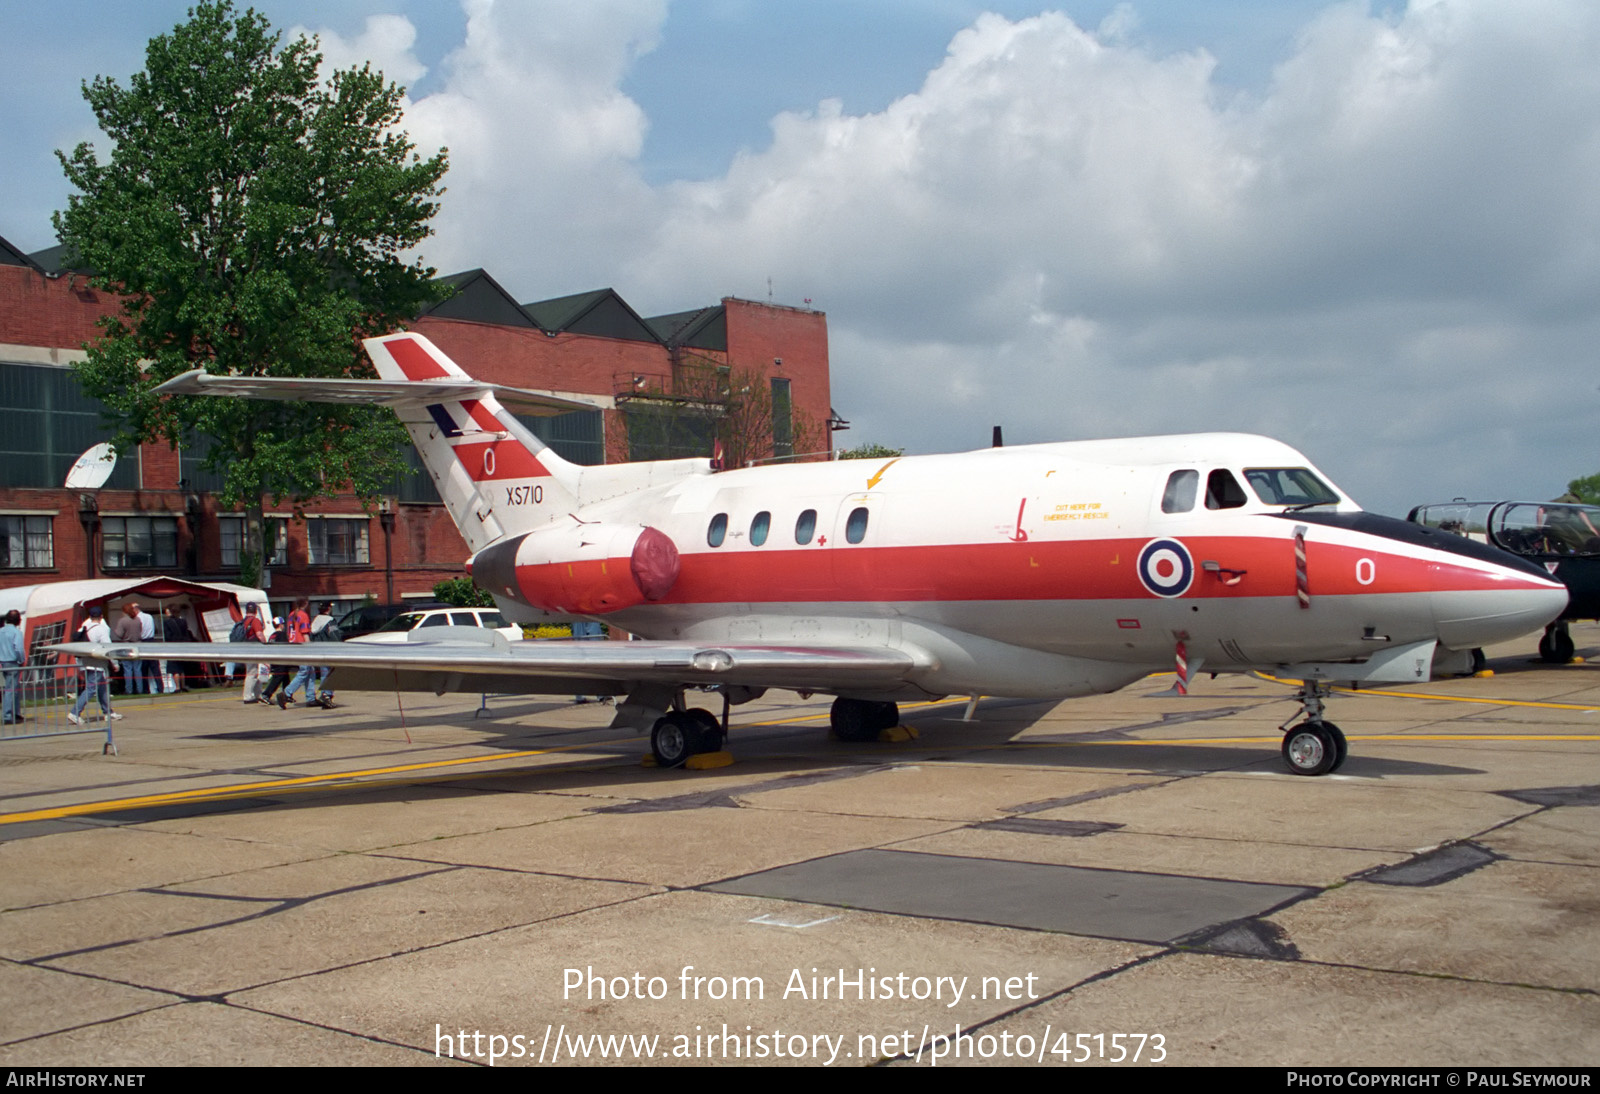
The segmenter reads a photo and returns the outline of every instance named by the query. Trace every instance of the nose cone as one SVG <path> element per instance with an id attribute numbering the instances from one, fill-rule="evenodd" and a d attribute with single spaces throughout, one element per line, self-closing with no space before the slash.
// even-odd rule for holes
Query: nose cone
<path id="1" fill-rule="evenodd" d="M 1469 649 L 1491 645 L 1541 630 L 1567 609 L 1568 589 L 1560 582 L 1534 575 L 1521 567 L 1500 567 L 1481 572 L 1468 588 L 1461 587 L 1458 568 L 1448 564 L 1432 567 L 1442 573 L 1429 597 L 1441 645 L 1454 649 Z"/>

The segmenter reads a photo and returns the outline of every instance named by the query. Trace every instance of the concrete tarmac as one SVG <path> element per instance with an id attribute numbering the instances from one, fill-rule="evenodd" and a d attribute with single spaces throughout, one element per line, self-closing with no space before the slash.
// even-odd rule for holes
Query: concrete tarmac
<path id="1" fill-rule="evenodd" d="M 1277 755 L 1292 688 L 1252 677 L 1201 678 L 1189 699 L 1152 697 L 1172 682 L 1156 676 L 1115 695 L 1052 703 L 985 700 L 969 724 L 963 701 L 902 707 L 913 741 L 849 746 L 826 737 L 827 700 L 776 692 L 735 710 L 731 767 L 664 772 L 642 765 L 647 739 L 605 728 L 610 708 L 536 699 L 344 694 L 336 711 L 241 706 L 235 691 L 120 701 L 116 757 L 88 735 L 0 741 L 0 1065 L 351 1064 L 727 1063 L 940 1064 L 1595 1065 L 1600 1041 L 1600 626 L 1578 625 L 1573 634 L 1587 662 L 1548 667 L 1533 660 L 1533 638 L 1489 652 L 1492 676 L 1335 695 L 1328 713 L 1350 736 L 1350 760 L 1335 776 L 1291 776 Z"/>

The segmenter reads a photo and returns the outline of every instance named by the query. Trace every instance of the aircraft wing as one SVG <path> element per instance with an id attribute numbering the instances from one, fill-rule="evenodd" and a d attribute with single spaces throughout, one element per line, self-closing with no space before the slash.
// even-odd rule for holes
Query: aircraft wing
<path id="1" fill-rule="evenodd" d="M 282 401 L 318 402 L 351 405 L 417 405 L 472 398 L 492 393 L 505 406 L 520 412 L 548 415 L 583 409 L 595 409 L 595 403 L 548 393 L 492 384 L 469 379 L 441 378 L 421 381 L 348 378 L 319 379 L 284 377 L 252 377 L 217 375 L 194 369 L 165 382 L 155 389 L 158 394 L 206 395 Z"/>
<path id="2" fill-rule="evenodd" d="M 575 681 L 610 683 L 618 692 L 649 684 L 694 687 L 721 684 L 829 692 L 841 688 L 872 690 L 902 687 L 914 670 L 927 666 L 907 651 L 875 646 L 779 646 L 692 644 L 682 642 L 570 640 L 507 642 L 496 634 L 487 642 L 479 628 L 461 628 L 473 635 L 387 644 L 359 642 L 292 645 L 244 643 L 64 643 L 48 648 L 93 661 L 150 659 L 215 662 L 264 662 L 329 666 L 335 670 L 334 684 L 358 690 L 390 690 L 399 682 L 408 690 L 459 691 L 485 690 L 541 694 L 571 693 Z"/>

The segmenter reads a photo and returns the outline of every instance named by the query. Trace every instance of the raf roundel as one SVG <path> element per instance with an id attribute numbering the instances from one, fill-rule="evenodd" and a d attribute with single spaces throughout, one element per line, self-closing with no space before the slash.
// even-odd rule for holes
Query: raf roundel
<path id="1" fill-rule="evenodd" d="M 1194 575 L 1194 565 L 1188 550 L 1180 541 L 1173 539 L 1155 539 L 1146 544 L 1140 552 L 1138 560 L 1138 573 L 1141 581 L 1150 592 L 1160 597 L 1171 598 L 1180 596 L 1190 588 Z"/>

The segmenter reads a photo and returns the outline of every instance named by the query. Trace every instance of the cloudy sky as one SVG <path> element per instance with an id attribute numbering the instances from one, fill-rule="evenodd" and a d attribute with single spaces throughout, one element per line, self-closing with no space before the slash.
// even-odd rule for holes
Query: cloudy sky
<path id="1" fill-rule="evenodd" d="M 450 148 L 449 193 L 425 257 L 443 273 L 482 265 L 522 301 L 612 285 L 644 315 L 680 310 L 732 295 L 821 308 L 830 316 L 834 405 L 854 426 L 843 438 L 936 452 L 983 445 L 999 423 L 1009 443 L 1198 430 L 1265 432 L 1297 446 L 1369 508 L 1402 515 L 1411 504 L 1457 497 L 1554 496 L 1570 478 L 1600 470 L 1600 6 L 1586 0 L 1428 0 L 1383 4 L 1248 0 L 975 4 L 960 0 L 590 0 L 580 3 L 491 0 L 262 0 L 275 26 L 316 30 L 331 61 L 372 60 L 411 89 L 407 128 L 422 149 Z M 51 153 L 95 134 L 77 84 L 97 72 L 122 78 L 141 66 L 144 40 L 183 18 L 185 3 L 0 2 L 0 31 L 7 43 L 0 234 L 27 251 L 53 243 L 48 217 L 67 193 Z"/>

